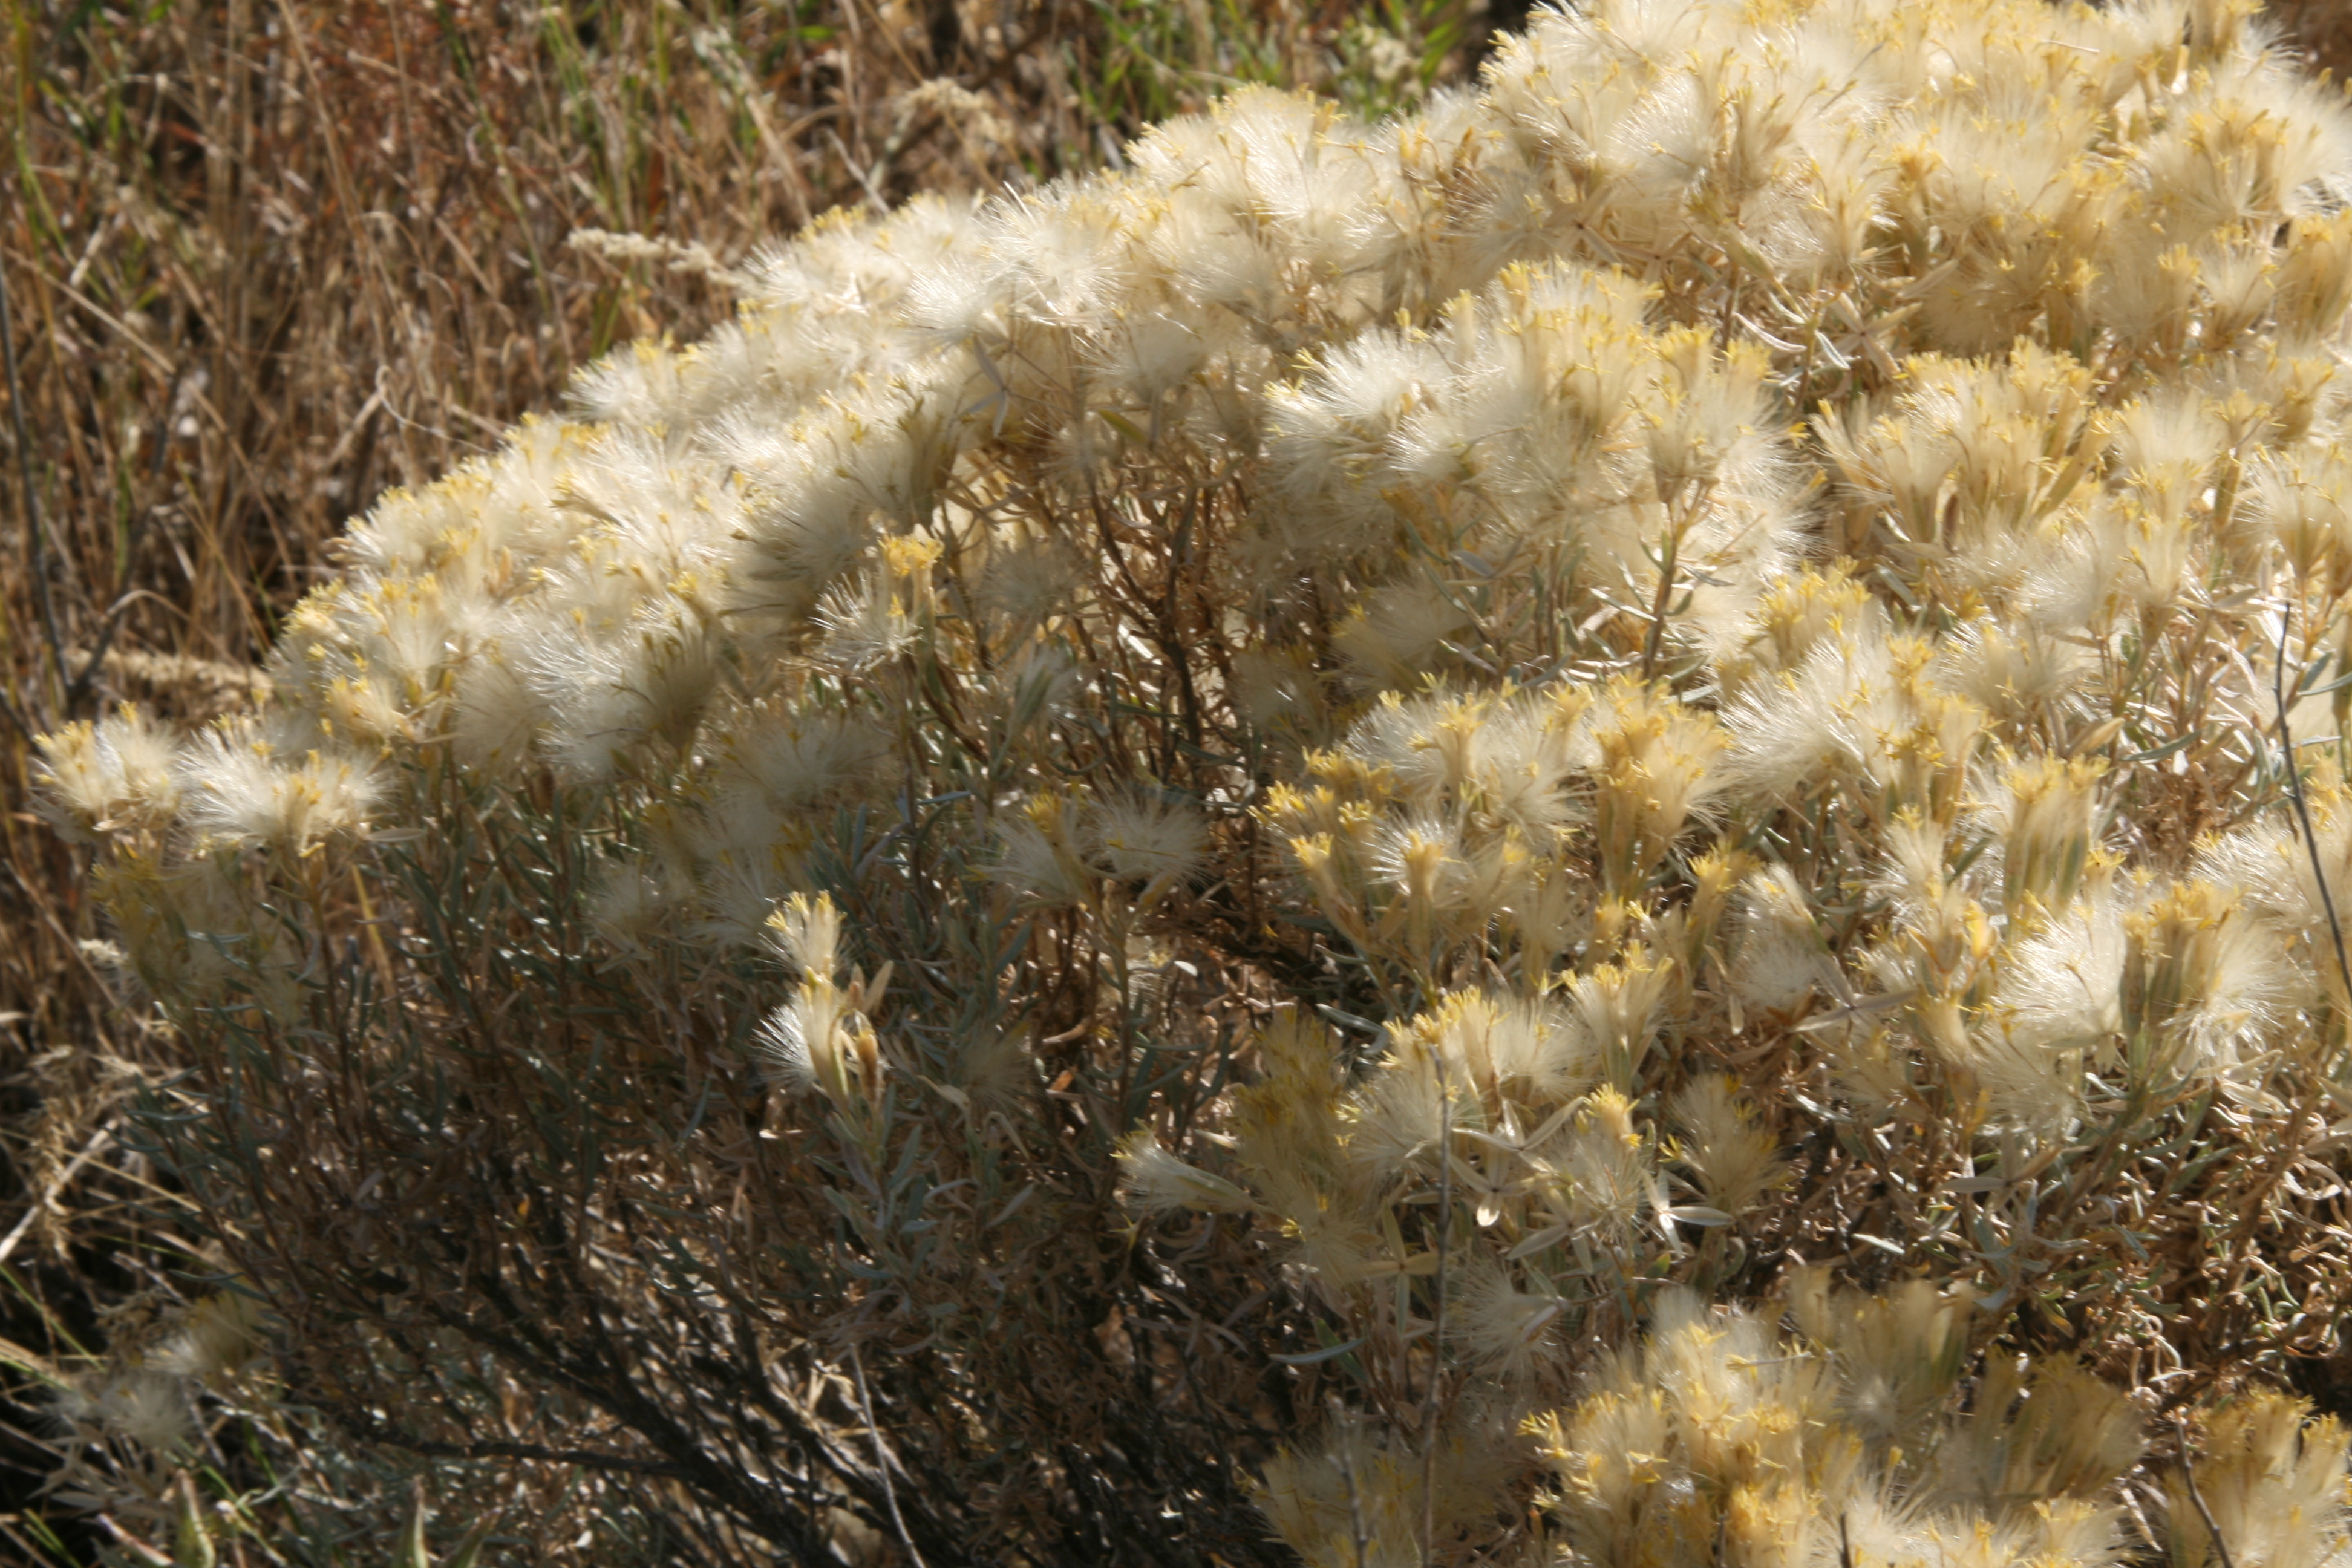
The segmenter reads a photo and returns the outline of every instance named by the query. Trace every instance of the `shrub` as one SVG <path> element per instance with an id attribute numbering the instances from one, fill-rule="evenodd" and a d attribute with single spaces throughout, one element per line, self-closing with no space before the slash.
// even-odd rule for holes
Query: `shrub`
<path id="1" fill-rule="evenodd" d="M 494 457 L 375 506 L 278 638 L 266 704 L 177 742 L 131 711 L 45 740 L 57 820 L 97 842 L 129 969 L 182 1033 L 193 1067 L 145 1121 L 239 1278 L 278 1315 L 289 1396 L 370 1443 L 573 1476 L 594 1552 L 1103 1563 L 1306 1561 L 1702 1563 L 2326 1563 L 2345 1550 L 2342 1433 L 2281 1389 L 2320 1390 L 2352 1264 L 2340 1224 L 2352 804 L 2341 783 L 2352 563 L 2337 347 L 2352 282 L 2352 119 L 2277 58 L 2233 0 L 2051 9 L 2032 0 L 1596 4 L 1539 18 L 1481 83 L 1372 126 L 1313 100 L 1254 89 L 1142 137 L 1118 171 L 1016 197 L 827 218 L 748 268 L 739 316 L 690 350 L 643 342 L 582 377 L 570 419 L 524 423 Z"/>

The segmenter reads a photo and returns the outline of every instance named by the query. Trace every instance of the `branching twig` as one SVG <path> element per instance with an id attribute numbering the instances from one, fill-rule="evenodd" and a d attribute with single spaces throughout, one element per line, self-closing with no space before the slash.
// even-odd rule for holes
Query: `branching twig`
<path id="1" fill-rule="evenodd" d="M 1353 1554 L 1353 1568 L 1366 1568 L 1370 1535 L 1364 1515 L 1346 1414 L 1336 1395 L 1329 1405 L 1335 1429 L 1339 1434 L 1338 1455 L 1341 1476 L 1349 1505 Z"/>
<path id="2" fill-rule="evenodd" d="M 1445 1325 L 1451 1209 L 1451 1086 L 1444 1058 L 1433 1052 L 1441 1092 L 1439 1202 L 1431 1352 L 1432 1363 L 1424 1411 L 1423 1471 L 1423 1489 L 1421 1527 L 1421 1557 L 1425 1568 L 1433 1560 L 1438 1431 L 1443 1371 L 1443 1345 Z"/>
<path id="3" fill-rule="evenodd" d="M 2180 1447 L 2180 1463 L 2189 1500 L 2206 1528 L 2222 1568 L 2234 1568 L 2234 1563 L 2227 1543 L 2196 1479 L 2191 1452 L 2185 1420 L 2176 1412 L 2173 1420 Z"/>
<path id="4" fill-rule="evenodd" d="M 2296 599 L 2289 598 L 2283 606 L 2280 636 L 2273 668 L 2273 693 L 2279 736 L 2284 750 L 2286 784 L 2314 876 L 2345 991 L 2345 1005 L 2352 1006 L 2352 962 L 2347 962 L 2345 939 L 2304 790 L 2287 710 L 2284 671 Z M 2295 1096 L 2284 1139 L 2276 1144 L 2249 1194 L 2227 1250 L 2236 1257 L 2228 1291 L 2216 1300 L 2229 1300 L 2242 1283 L 2251 1261 L 2250 1246 L 2260 1212 L 2305 1150 L 2306 1122 L 2318 1097 L 2325 1093 L 2325 1076 L 2315 1066 L 2312 1088 Z"/>
<path id="5" fill-rule="evenodd" d="M 890 1474 L 891 1461 L 877 1425 L 859 1353 L 854 1344 L 850 1350 L 850 1357 L 858 1392 L 861 1409 L 875 1452 L 877 1471 L 889 1513 L 899 1540 L 916 1568 L 928 1568 L 908 1531 L 900 1510 Z"/>
<path id="6" fill-rule="evenodd" d="M 100 1128 L 84 1146 L 47 1185 L 4 1238 L 0 1238 L 0 1265 L 5 1263 L 44 1213 L 47 1212 L 67 1186 L 85 1165 L 102 1152 L 111 1140 L 112 1127 L 110 1123 Z"/>
<path id="7" fill-rule="evenodd" d="M 2352 1005 L 2352 961 L 2347 960 L 2345 937 L 2325 869 L 2304 790 L 2287 710 L 2284 681 L 2294 604 L 2290 600 L 2283 609 L 2278 651 L 2274 663 L 2273 689 L 2279 734 L 2284 754 L 2287 786 L 2307 850 L 2348 1005 Z"/>
<path id="8" fill-rule="evenodd" d="M 142 598 L 154 596 L 135 589 L 122 595 L 109 610 L 86 662 L 71 679 L 65 695 L 66 714 L 69 717 L 79 706 L 100 670 L 130 608 Z M 165 393 L 152 450 L 149 476 L 150 486 L 161 479 L 170 443 L 171 421 L 187 370 L 184 362 L 175 368 Z M 130 531 L 120 557 L 127 572 L 145 537 L 156 510 L 152 504 L 142 511 Z"/>

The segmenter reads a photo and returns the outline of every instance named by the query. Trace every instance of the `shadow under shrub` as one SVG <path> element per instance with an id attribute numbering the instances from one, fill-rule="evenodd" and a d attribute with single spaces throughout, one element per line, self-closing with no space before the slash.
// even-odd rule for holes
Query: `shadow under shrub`
<path id="1" fill-rule="evenodd" d="M 303 959 L 264 1007 L 234 979 L 187 1031 L 201 1099 L 157 1100 L 148 1124 L 238 1270 L 284 1317 L 286 1391 L 362 1442 L 439 1458 L 532 1459 L 577 1468 L 612 1528 L 721 1561 L 775 1546 L 799 1561 L 830 1561 L 845 1532 L 904 1533 L 931 1563 L 1251 1560 L 1266 1549 L 1243 1480 L 1286 1426 L 1287 1389 L 1241 1347 L 1281 1328 L 1238 1237 L 1200 1236 L 1172 1274 L 1116 1210 L 1114 1136 L 1150 1105 L 1188 1117 L 1229 1078 L 1248 1016 L 1210 978 L 1137 1001 L 1121 1047 L 1043 1047 L 1060 1087 L 1044 1102 L 1006 1068 L 1006 1007 L 983 984 L 1020 964 L 1028 934 L 971 906 L 968 866 L 941 828 L 952 803 L 896 823 L 845 813 L 815 855 L 870 920 L 860 944 L 898 954 L 885 1019 L 908 1069 L 851 1121 L 797 1117 L 760 1070 L 751 1032 L 776 987 L 772 960 L 713 966 L 703 951 L 657 942 L 625 966 L 611 959 L 588 906 L 615 849 L 645 830 L 626 787 L 481 792 L 450 773 L 415 781 L 444 802 L 441 829 L 405 842 L 319 850 L 299 879 L 254 886 L 256 913 L 280 921 Z M 363 919 L 351 898 L 356 855 L 379 911 Z"/>

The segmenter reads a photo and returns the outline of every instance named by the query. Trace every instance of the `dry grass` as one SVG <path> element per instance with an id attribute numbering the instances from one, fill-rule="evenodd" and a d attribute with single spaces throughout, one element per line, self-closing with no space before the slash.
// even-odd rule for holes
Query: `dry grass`
<path id="1" fill-rule="evenodd" d="M 386 486 L 424 482 L 485 447 L 520 414 L 557 403 L 572 371 L 616 342 L 658 331 L 691 337 L 730 308 L 728 290 L 694 258 L 619 257 L 567 244 L 582 229 L 694 240 L 723 266 L 841 203 L 894 203 L 914 191 L 1027 185 L 1116 153 L 1124 137 L 1238 80 L 1307 82 L 1375 112 L 1464 64 L 1459 5 L 1391 5 L 1379 18 L 1420 49 L 1413 76 L 1376 68 L 1349 6 L 1233 0 L 1016 0 L 999 5 L 809 1 L 752 6 L 563 0 L 547 6 L 264 0 L 145 5 L 11 0 L 0 67 L 12 168 L 0 223 L 11 365 L 1 520 L 15 563 L 0 578 L 7 654 L 0 722 L 7 877 L 0 881 L 0 1334 L 51 1354 L 116 1333 L 180 1242 L 157 1224 L 144 1163 L 111 1142 L 125 1095 L 174 1066 L 169 1041 L 144 1037 L 82 944 L 100 934 L 78 856 L 29 812 L 30 735 L 128 699 L 175 718 L 200 718 L 232 700 L 278 615 L 318 576 L 345 517 Z M 49 1464 L 30 1438 L 0 1429 L 0 1528 L 39 1531 L 9 1514 Z M 16 1402 L 0 1418 L 35 1428 L 40 1413 Z"/>
<path id="2" fill-rule="evenodd" d="M 2317 68 L 2332 73 L 2338 80 L 2352 79 L 2352 9 L 2338 0 L 2276 0 L 2267 8 L 2273 21 Z"/>

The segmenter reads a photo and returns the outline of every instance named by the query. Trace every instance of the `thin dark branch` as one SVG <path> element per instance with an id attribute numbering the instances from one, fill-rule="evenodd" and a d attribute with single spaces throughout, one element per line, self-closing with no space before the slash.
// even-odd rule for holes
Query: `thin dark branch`
<path id="1" fill-rule="evenodd" d="M 2294 605 L 2291 600 L 2283 610 L 2278 651 L 2274 665 L 2273 688 L 2279 733 L 2284 755 L 2287 787 L 2298 820 L 2331 936 L 2339 973 L 2345 984 L 2347 1005 L 2352 1005 L 2352 961 L 2347 960 L 2345 938 L 2313 826 L 2288 717 L 2284 679 Z"/>
<path id="2" fill-rule="evenodd" d="M 2174 1422 L 2180 1447 L 2180 1461 L 2184 1479 L 2190 1500 L 2210 1535 L 2214 1550 L 2222 1568 L 2234 1568 L 2234 1563 L 2227 1543 L 2203 1495 L 2195 1476 L 2191 1449 L 2184 1419 L 2176 1413 Z"/>
<path id="3" fill-rule="evenodd" d="M 892 1521 L 900 1542 L 917 1568 L 928 1568 L 907 1527 L 890 1474 L 892 1461 L 877 1425 L 860 1354 L 855 1345 L 850 1346 L 850 1355 L 862 1410 L 875 1453 L 877 1472 Z"/>
<path id="4" fill-rule="evenodd" d="M 1452 1208 L 1451 1173 L 1452 1151 L 1452 1088 L 1444 1056 L 1433 1053 L 1441 1093 L 1439 1205 L 1436 1227 L 1437 1253 L 1433 1310 L 1430 1372 L 1423 1421 L 1423 1504 L 1420 1530 L 1421 1560 L 1424 1565 L 1432 1563 L 1435 1517 L 1435 1486 L 1442 1392 Z"/>
<path id="5" fill-rule="evenodd" d="M 47 532 L 33 474 L 33 453 L 25 424 L 22 395 L 14 335 L 12 305 L 4 268 L 0 268 L 0 363 L 4 362 L 14 446 L 21 489 L 31 566 L 52 679 L 60 696 L 65 690 L 68 681 L 49 570 Z"/>
<path id="6" fill-rule="evenodd" d="M 129 609 L 142 597 L 152 597 L 135 590 L 123 594 L 110 609 L 100 633 L 81 669 L 74 676 L 65 696 L 67 716 L 78 710 L 104 662 Z M 169 448 L 173 409 L 176 405 L 187 368 L 184 362 L 174 370 L 165 394 L 152 447 L 149 480 L 151 486 L 161 479 Z M 141 510 L 130 530 L 121 556 L 126 573 L 136 560 L 157 509 L 153 504 Z"/>
<path id="7" fill-rule="evenodd" d="M 503 1458 L 559 1463 L 610 1471 L 657 1476 L 691 1483 L 696 1478 L 688 1468 L 672 1463 L 576 1448 L 557 1448 L 536 1444 L 493 1440 L 457 1443 L 427 1439 L 366 1418 L 352 1410 L 335 1406 L 331 1411 L 338 1422 L 372 1442 L 377 1442 L 431 1458 L 473 1460 Z"/>
<path id="8" fill-rule="evenodd" d="M 1329 1403 L 1333 1427 L 1340 1435 L 1335 1446 L 1349 1507 L 1354 1568 L 1366 1568 L 1370 1533 L 1363 1512 L 1347 1415 L 1335 1395 Z"/>

